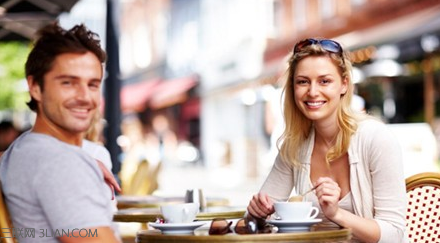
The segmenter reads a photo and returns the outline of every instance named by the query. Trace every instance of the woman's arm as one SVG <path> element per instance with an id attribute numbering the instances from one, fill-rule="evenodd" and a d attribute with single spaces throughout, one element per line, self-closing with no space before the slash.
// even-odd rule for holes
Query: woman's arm
<path id="1" fill-rule="evenodd" d="M 273 201 L 277 201 L 286 200 L 289 196 L 293 187 L 293 171 L 292 167 L 281 160 L 280 156 L 277 157 L 271 170 L 258 194 L 255 194 L 252 198 L 247 208 L 247 210 L 253 217 L 258 218 L 265 218 L 270 215 L 274 212 Z"/>
<path id="2" fill-rule="evenodd" d="M 321 208 L 325 216 L 330 220 L 343 227 L 351 229 L 353 235 L 365 242 L 378 242 L 380 238 L 380 229 L 376 221 L 372 219 L 367 219 L 359 216 L 340 208 L 338 204 L 341 190 L 338 184 L 332 179 L 328 177 L 320 177 L 314 184 L 318 185 L 316 189 L 316 194 Z"/>
<path id="3" fill-rule="evenodd" d="M 364 154 L 364 160 L 369 162 L 369 171 L 371 178 L 373 201 L 373 216 L 380 228 L 381 232 L 380 242 L 408 242 L 405 235 L 406 225 L 406 216 L 407 200 L 405 180 L 402 157 L 402 151 L 397 139 L 385 125 L 381 124 L 376 131 L 370 134 L 374 134 Z"/>
<path id="4" fill-rule="evenodd" d="M 260 191 L 267 194 L 275 201 L 286 201 L 290 195 L 294 185 L 293 165 L 289 164 L 285 162 L 281 159 L 280 155 L 278 155 L 275 160 L 274 164 L 271 170 L 261 188 Z"/>

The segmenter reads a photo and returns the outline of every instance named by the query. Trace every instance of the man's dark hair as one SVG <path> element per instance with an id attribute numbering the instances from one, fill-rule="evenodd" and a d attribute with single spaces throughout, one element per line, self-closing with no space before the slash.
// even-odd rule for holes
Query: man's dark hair
<path id="1" fill-rule="evenodd" d="M 90 31 L 82 24 L 76 25 L 68 31 L 59 26 L 59 22 L 55 22 L 44 27 L 37 32 L 37 38 L 25 64 L 25 71 L 26 77 L 32 76 L 35 82 L 39 85 L 41 90 L 44 91 L 44 75 L 51 70 L 54 61 L 57 56 L 67 53 L 82 53 L 91 52 L 96 55 L 100 62 L 104 63 L 106 59 L 106 53 L 101 47 L 99 37 L 96 33 Z M 31 110 L 36 111 L 37 109 L 37 102 L 31 96 L 31 99 L 27 104 Z"/>

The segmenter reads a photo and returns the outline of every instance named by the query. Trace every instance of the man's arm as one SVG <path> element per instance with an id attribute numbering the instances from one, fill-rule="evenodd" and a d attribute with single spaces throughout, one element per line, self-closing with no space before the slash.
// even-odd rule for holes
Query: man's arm
<path id="1" fill-rule="evenodd" d="M 72 235 L 67 236 L 63 236 L 59 238 L 60 242 L 65 243 L 121 243 L 121 241 L 116 238 L 114 234 L 112 229 L 109 227 L 100 227 L 96 228 L 91 228 L 87 229 L 87 234 L 85 230 L 79 231 L 74 231 Z"/>

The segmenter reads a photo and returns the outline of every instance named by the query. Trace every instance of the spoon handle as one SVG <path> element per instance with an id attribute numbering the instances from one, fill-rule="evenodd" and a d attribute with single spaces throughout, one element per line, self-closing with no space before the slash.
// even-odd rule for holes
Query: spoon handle
<path id="1" fill-rule="evenodd" d="M 301 194 L 301 196 L 304 196 L 309 193 L 316 189 L 318 186 L 319 185 L 316 185 L 307 191 Z"/>

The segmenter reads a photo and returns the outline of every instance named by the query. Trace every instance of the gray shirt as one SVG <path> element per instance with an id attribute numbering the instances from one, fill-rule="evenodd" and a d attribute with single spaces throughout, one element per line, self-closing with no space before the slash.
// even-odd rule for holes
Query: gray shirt
<path id="1" fill-rule="evenodd" d="M 56 236 L 61 236 L 76 230 L 76 234 L 81 230 L 80 235 L 91 235 L 94 231 L 87 233 L 86 228 L 112 226 L 112 210 L 110 200 L 102 174 L 95 160 L 80 148 L 60 141 L 53 137 L 37 133 L 27 132 L 18 138 L 2 156 L 0 166 L 0 176 L 6 201 L 16 233 L 22 230 L 20 242 L 58 242 Z M 34 229 L 34 237 L 32 237 L 31 229 Z"/>

